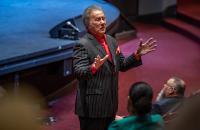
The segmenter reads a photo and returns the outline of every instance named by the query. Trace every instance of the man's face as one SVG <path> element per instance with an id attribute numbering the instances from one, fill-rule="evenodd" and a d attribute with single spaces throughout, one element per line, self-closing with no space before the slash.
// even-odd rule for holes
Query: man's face
<path id="1" fill-rule="evenodd" d="M 95 10 L 91 12 L 89 20 L 88 31 L 91 32 L 91 33 L 101 37 L 102 36 L 105 34 L 106 30 L 106 21 L 105 16 L 103 12 L 99 10 Z"/>
<path id="2" fill-rule="evenodd" d="M 174 79 L 169 79 L 164 85 L 165 88 L 164 93 L 166 97 L 167 97 L 176 93 L 176 88 L 173 86 L 175 86 Z"/>

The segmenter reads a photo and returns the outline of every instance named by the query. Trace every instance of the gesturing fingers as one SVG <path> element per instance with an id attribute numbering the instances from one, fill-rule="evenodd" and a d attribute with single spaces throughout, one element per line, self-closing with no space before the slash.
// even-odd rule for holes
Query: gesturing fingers
<path id="1" fill-rule="evenodd" d="M 153 42 L 152 40 L 152 42 L 148 44 L 149 49 L 152 49 L 157 47 L 156 41 L 157 42 L 155 39 Z"/>
<path id="2" fill-rule="evenodd" d="M 97 69 L 101 67 L 103 63 L 107 60 L 109 56 L 107 55 L 101 59 L 101 58 L 98 54 L 96 58 L 95 59 L 95 60 L 93 64 L 96 68 Z"/>
<path id="3" fill-rule="evenodd" d="M 100 60 L 104 63 L 107 59 L 108 59 L 109 55 L 106 55 L 105 57 Z"/>
<path id="4" fill-rule="evenodd" d="M 156 45 L 157 41 L 152 37 L 150 38 L 144 42 L 142 41 L 144 40 L 140 39 L 140 44 L 138 49 L 137 50 L 137 54 L 142 55 L 146 54 L 152 51 L 156 50 L 157 44 Z"/>
<path id="5" fill-rule="evenodd" d="M 99 62 L 101 58 L 98 54 L 96 58 Z"/>
<path id="6" fill-rule="evenodd" d="M 156 40 L 152 37 L 147 40 L 148 41 L 143 42 L 143 39 L 140 39 L 140 47 L 144 47 L 151 46 L 156 43 Z"/>
<path id="7" fill-rule="evenodd" d="M 147 42 L 148 45 L 151 46 L 155 45 L 157 42 L 156 40 L 151 40 L 151 42 Z"/>
<path id="8" fill-rule="evenodd" d="M 157 41 L 152 37 L 150 38 L 143 44 L 141 45 L 144 47 L 146 47 L 150 49 L 153 48 L 154 48 L 158 45 L 156 45 Z"/>
<path id="9" fill-rule="evenodd" d="M 150 43 L 155 39 L 152 37 L 150 38 L 146 41 L 146 43 Z"/>

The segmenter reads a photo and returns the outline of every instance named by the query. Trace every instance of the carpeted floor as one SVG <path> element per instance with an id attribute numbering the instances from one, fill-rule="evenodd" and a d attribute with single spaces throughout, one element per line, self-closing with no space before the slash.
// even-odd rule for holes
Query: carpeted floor
<path id="1" fill-rule="evenodd" d="M 164 28 L 157 25 L 149 24 L 135 23 L 135 27 L 137 28 L 138 32 L 138 38 L 128 41 L 124 43 L 120 42 L 120 46 L 122 51 L 126 56 L 130 54 L 135 51 L 139 43 L 139 38 L 143 38 L 145 40 L 150 37 L 154 37 L 157 41 L 158 46 L 156 51 L 142 57 L 143 61 L 143 65 L 137 68 L 132 69 L 127 72 L 120 73 L 119 88 L 119 106 L 118 115 L 127 115 L 126 107 L 127 95 L 130 85 L 134 82 L 143 80 L 147 82 L 152 85 L 154 92 L 154 98 L 165 82 L 169 77 L 173 76 L 177 76 L 185 80 L 187 84 L 186 95 L 188 95 L 192 92 L 200 88 L 200 76 L 199 78 L 200 70 L 200 45 L 193 41 L 177 33 L 168 30 Z M 62 98 L 58 99 L 51 109 L 52 115 L 57 116 L 57 122 L 49 126 L 48 125 L 48 130 L 79 130 L 79 124 L 78 119 L 76 115 L 74 115 L 74 106 L 76 90 L 75 85 L 73 89 L 72 87 Z"/>

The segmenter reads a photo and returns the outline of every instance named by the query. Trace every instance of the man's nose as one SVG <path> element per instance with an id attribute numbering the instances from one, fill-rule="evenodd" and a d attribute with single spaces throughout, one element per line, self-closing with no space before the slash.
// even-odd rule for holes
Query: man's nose
<path id="1" fill-rule="evenodd" d="M 106 20 L 102 19 L 101 18 L 100 23 L 105 23 L 105 21 Z"/>

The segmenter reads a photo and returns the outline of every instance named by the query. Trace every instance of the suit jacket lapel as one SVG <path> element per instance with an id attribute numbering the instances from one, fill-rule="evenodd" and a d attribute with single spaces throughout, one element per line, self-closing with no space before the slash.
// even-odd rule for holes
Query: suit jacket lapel
<path id="1" fill-rule="evenodd" d="M 107 35 L 106 37 L 106 40 L 109 48 L 110 50 L 111 56 L 112 54 L 112 59 L 113 61 L 115 67 L 116 65 L 116 51 L 114 47 L 113 42 L 110 38 L 109 39 Z"/>
<path id="2" fill-rule="evenodd" d="M 100 43 L 98 43 L 97 39 L 93 36 L 90 34 L 85 35 L 91 40 L 92 47 L 95 49 L 91 50 L 94 52 L 96 56 L 95 57 L 98 55 L 102 58 L 105 57 L 106 53 L 104 49 Z M 111 71 L 109 65 L 108 66 L 108 61 L 109 60 L 105 61 L 104 65 L 108 68 L 109 71 Z"/>

